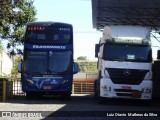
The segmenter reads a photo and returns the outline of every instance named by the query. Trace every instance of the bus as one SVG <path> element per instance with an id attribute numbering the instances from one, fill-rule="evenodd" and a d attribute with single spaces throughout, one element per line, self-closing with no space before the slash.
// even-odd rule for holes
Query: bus
<path id="1" fill-rule="evenodd" d="M 36 96 L 36 97 L 44 95 L 48 95 L 52 94 L 60 96 L 65 99 L 70 99 L 71 94 L 72 92 L 72 88 L 73 74 L 77 73 L 79 69 L 78 64 L 74 62 L 73 55 L 74 52 L 73 47 L 73 28 L 71 24 L 55 22 L 31 22 L 26 25 L 26 29 L 24 37 L 23 61 L 20 61 L 18 65 L 18 70 L 21 74 L 21 78 L 22 88 L 23 92 L 26 92 L 26 99 L 30 99 Z"/>

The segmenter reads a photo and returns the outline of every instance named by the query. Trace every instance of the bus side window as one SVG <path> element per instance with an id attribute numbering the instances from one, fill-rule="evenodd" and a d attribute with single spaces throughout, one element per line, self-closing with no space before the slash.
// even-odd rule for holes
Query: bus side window
<path id="1" fill-rule="evenodd" d="M 37 34 L 37 40 L 45 40 L 45 34 Z"/>
<path id="2" fill-rule="evenodd" d="M 54 34 L 53 39 L 53 40 L 57 41 L 59 39 L 59 35 L 58 34 Z"/>
<path id="3" fill-rule="evenodd" d="M 36 36 L 35 32 L 33 31 L 28 31 L 27 34 L 27 39 L 29 40 L 26 40 L 30 42 L 35 40 Z"/>

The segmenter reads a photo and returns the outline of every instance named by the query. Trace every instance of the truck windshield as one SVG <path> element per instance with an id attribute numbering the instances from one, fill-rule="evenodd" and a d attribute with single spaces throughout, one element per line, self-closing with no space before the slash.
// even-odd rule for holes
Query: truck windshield
<path id="1" fill-rule="evenodd" d="M 117 45 L 105 44 L 104 48 L 104 52 L 103 56 L 105 60 L 120 61 L 128 61 L 143 62 L 151 62 L 152 58 L 152 56 L 151 47 L 149 46 L 139 45 L 141 46 L 135 45 Z"/>
<path id="2" fill-rule="evenodd" d="M 37 74 L 59 74 L 67 72 L 67 70 L 69 70 L 71 59 L 71 55 L 72 55 L 71 51 L 65 51 L 61 52 L 49 51 L 42 52 L 38 51 L 26 51 L 26 57 L 24 59 L 24 72 L 28 73 Z"/>

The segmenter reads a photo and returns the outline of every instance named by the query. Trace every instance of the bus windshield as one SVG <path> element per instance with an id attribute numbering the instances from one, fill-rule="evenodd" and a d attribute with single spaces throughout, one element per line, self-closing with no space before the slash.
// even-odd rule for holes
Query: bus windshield
<path id="1" fill-rule="evenodd" d="M 55 51 L 34 51 L 28 50 L 27 52 L 26 50 L 26 55 L 24 61 L 24 72 L 28 73 L 39 74 L 58 74 L 67 72 L 69 70 L 71 58 L 72 52 L 70 51 L 65 51 L 61 52 Z"/>
<path id="2" fill-rule="evenodd" d="M 65 27 L 56 27 L 50 26 L 52 27 L 38 26 L 28 26 L 26 30 L 26 34 L 25 41 L 27 43 L 72 43 L 72 29 L 68 27 L 69 28 Z"/>

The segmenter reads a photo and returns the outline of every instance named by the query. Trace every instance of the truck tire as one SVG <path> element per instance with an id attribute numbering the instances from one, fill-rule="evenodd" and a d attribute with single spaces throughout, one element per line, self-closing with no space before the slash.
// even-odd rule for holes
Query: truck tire
<path id="1" fill-rule="evenodd" d="M 94 83 L 94 97 L 96 98 L 98 96 L 97 87 L 97 80 L 95 80 Z"/>
<path id="2" fill-rule="evenodd" d="M 95 98 L 97 98 L 99 94 L 99 85 L 100 83 L 99 82 L 101 78 L 101 71 L 99 71 L 98 74 L 98 79 L 95 80 L 94 85 L 94 94 Z"/>
<path id="3" fill-rule="evenodd" d="M 104 104 L 105 102 L 105 98 L 99 96 L 97 99 L 97 102 L 100 104 Z"/>
<path id="4" fill-rule="evenodd" d="M 105 102 L 105 98 L 101 97 L 100 96 L 100 90 L 98 80 L 95 80 L 94 85 L 94 94 L 96 101 L 100 104 L 104 104 Z"/>
<path id="5" fill-rule="evenodd" d="M 151 106 L 152 105 L 152 101 L 154 100 L 150 99 L 152 100 L 142 100 L 143 105 L 146 106 Z"/>

